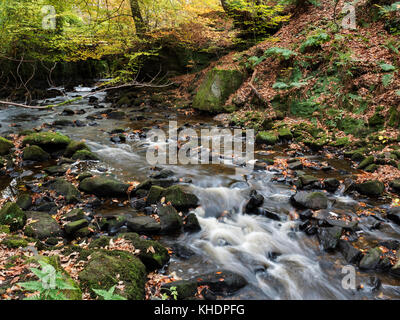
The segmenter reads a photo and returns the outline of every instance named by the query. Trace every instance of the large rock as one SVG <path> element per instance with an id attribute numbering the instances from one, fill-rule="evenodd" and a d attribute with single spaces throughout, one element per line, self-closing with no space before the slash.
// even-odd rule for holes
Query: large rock
<path id="1" fill-rule="evenodd" d="M 330 251 L 336 249 L 339 240 L 341 236 L 343 228 L 339 227 L 335 226 L 336 227 L 320 228 L 319 228 L 318 232 L 318 236 L 320 243 L 325 251 Z"/>
<path id="2" fill-rule="evenodd" d="M 63 233 L 59 225 L 56 220 L 51 217 L 48 213 L 42 212 L 37 212 L 29 211 L 25 213 L 29 220 L 27 225 L 25 226 L 24 231 L 25 235 L 34 238 L 41 240 L 52 237 L 59 237 L 63 235 Z"/>
<path id="3" fill-rule="evenodd" d="M 125 251 L 111 251 L 99 250 L 91 254 L 91 258 L 88 262 L 83 271 L 80 272 L 79 279 L 82 287 L 88 290 L 93 297 L 97 296 L 92 289 L 97 289 L 108 290 L 112 287 L 118 285 L 123 285 L 124 290 L 117 289 L 115 293 L 123 296 L 130 300 L 140 300 L 144 299 L 144 290 L 146 279 L 146 269 L 143 263 L 132 254 Z"/>
<path id="4" fill-rule="evenodd" d="M 389 184 L 389 185 L 394 192 L 399 193 L 400 193 L 400 179 L 396 179 L 392 181 Z"/>
<path id="5" fill-rule="evenodd" d="M 397 224 L 400 225 L 400 207 L 394 207 L 389 209 L 388 209 L 386 213 L 387 214 L 387 218 L 391 220 Z"/>
<path id="6" fill-rule="evenodd" d="M 11 150 L 14 146 L 12 142 L 2 137 L 0 137 L 0 156 L 3 156 L 9 154 Z"/>
<path id="7" fill-rule="evenodd" d="M 379 247 L 375 247 L 375 248 L 368 250 L 368 252 L 364 255 L 359 264 L 360 269 L 372 270 L 377 268 L 381 260 L 381 255 L 382 253 Z"/>
<path id="8" fill-rule="evenodd" d="M 59 195 L 60 195 L 64 196 L 68 204 L 69 203 L 75 203 L 79 202 L 80 198 L 80 193 L 73 184 L 61 178 L 56 178 L 56 179 L 49 181 L 46 185 L 50 190 L 54 190 Z"/>
<path id="9" fill-rule="evenodd" d="M 169 262 L 170 257 L 167 249 L 157 241 L 150 240 L 146 240 L 139 237 L 138 233 L 124 233 L 119 235 L 128 240 L 132 243 L 135 248 L 140 250 L 139 258 L 143 263 L 148 271 L 151 271 L 162 268 L 163 266 Z"/>
<path id="10" fill-rule="evenodd" d="M 129 229 L 133 232 L 135 232 L 141 234 L 156 234 L 160 232 L 161 230 L 161 224 L 151 217 L 147 216 L 137 216 L 139 217 L 128 218 L 127 221 L 127 225 Z"/>
<path id="11" fill-rule="evenodd" d="M 383 183 L 379 181 L 375 180 L 371 180 L 373 181 L 369 181 L 355 185 L 356 190 L 361 194 L 368 196 L 375 197 L 382 195 L 385 189 L 385 187 Z"/>
<path id="12" fill-rule="evenodd" d="M 343 240 L 339 240 L 338 244 L 338 248 L 347 262 L 349 263 L 356 264 L 358 263 L 362 256 L 362 252 L 361 251 L 357 249 L 347 241 Z"/>
<path id="13" fill-rule="evenodd" d="M 89 224 L 89 222 L 85 219 L 81 219 L 79 220 L 73 221 L 66 224 L 64 227 L 65 232 L 69 235 L 71 235 L 80 230 L 88 226 Z"/>
<path id="14" fill-rule="evenodd" d="M 82 141 L 71 141 L 68 145 L 64 153 L 64 156 L 70 158 L 68 157 L 72 157 L 77 151 L 83 150 L 87 150 L 90 151 L 89 147 Z"/>
<path id="15" fill-rule="evenodd" d="M 165 200 L 167 204 L 168 202 L 178 210 L 182 210 L 184 211 L 189 209 L 190 208 L 196 208 L 198 204 L 199 200 L 196 196 L 190 193 L 185 192 L 182 188 L 181 186 L 172 186 L 168 188 L 162 193 L 162 197 L 165 197 Z"/>
<path id="16" fill-rule="evenodd" d="M 296 206 L 304 208 L 313 209 L 313 210 L 326 209 L 328 205 L 328 200 L 327 196 L 323 193 L 319 192 L 311 192 L 302 191 L 298 192 L 293 196 L 291 198 L 292 203 Z"/>
<path id="17" fill-rule="evenodd" d="M 91 161 L 89 160 L 96 161 L 100 159 L 95 154 L 88 150 L 80 150 L 76 152 L 75 152 L 73 156 L 72 157 L 73 160 L 76 160 Z"/>
<path id="18" fill-rule="evenodd" d="M 242 288 L 248 284 L 245 278 L 233 272 L 225 270 L 220 271 L 213 272 L 206 274 L 200 275 L 196 277 L 198 281 L 198 286 L 208 286 L 210 290 L 216 294 L 221 295 L 230 295 L 234 293 Z"/>
<path id="19" fill-rule="evenodd" d="M 22 229 L 24 227 L 27 218 L 25 212 L 21 210 L 17 204 L 12 202 L 9 202 L 4 205 L 0 211 L 0 225 L 7 225 L 10 227 L 10 231 L 14 231 Z"/>
<path id="20" fill-rule="evenodd" d="M 207 74 L 205 79 L 199 88 L 193 102 L 193 107 L 196 109 L 212 112 L 221 112 L 225 111 L 225 103 L 231 94 L 232 94 L 242 85 L 244 78 L 242 72 L 235 70 L 227 70 L 216 68 L 214 68 Z"/>
<path id="21" fill-rule="evenodd" d="M 177 280 L 179 281 L 175 281 L 162 285 L 161 290 L 161 292 L 166 294 L 171 297 L 171 287 L 175 287 L 176 289 L 177 295 L 177 299 L 179 300 L 183 300 L 194 297 L 197 292 L 197 281 L 193 280 Z"/>
<path id="22" fill-rule="evenodd" d="M 33 145 L 34 146 L 29 146 L 24 149 L 22 157 L 24 159 L 22 160 L 39 161 L 37 162 L 45 161 L 50 159 L 50 155 L 41 148 L 39 146 Z"/>
<path id="23" fill-rule="evenodd" d="M 160 218 L 161 224 L 161 232 L 165 234 L 170 233 L 178 232 L 182 230 L 181 229 L 183 225 L 182 219 L 174 207 L 169 205 L 165 206 L 159 205 L 157 208 L 157 212 Z"/>
<path id="24" fill-rule="evenodd" d="M 24 146 L 29 145 L 36 145 L 40 147 L 47 152 L 51 152 L 65 149 L 71 141 L 70 138 L 59 133 L 49 132 L 42 132 L 38 133 L 34 133 L 29 135 L 24 138 L 23 143 Z"/>
<path id="25" fill-rule="evenodd" d="M 82 180 L 79 186 L 79 189 L 84 192 L 90 194 L 94 194 L 99 197 L 127 197 L 127 193 L 129 185 L 121 182 L 111 177 L 107 176 L 98 176 L 96 177 L 92 177 Z"/>

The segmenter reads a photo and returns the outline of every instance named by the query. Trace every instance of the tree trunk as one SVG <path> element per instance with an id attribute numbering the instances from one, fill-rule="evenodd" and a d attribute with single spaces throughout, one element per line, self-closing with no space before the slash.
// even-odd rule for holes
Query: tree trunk
<path id="1" fill-rule="evenodd" d="M 141 13 L 140 8 L 138 1 L 139 0 L 130 0 L 130 5 L 133 19 L 135 24 L 136 30 L 136 32 L 139 37 L 143 37 L 144 33 L 147 31 L 147 27 L 144 21 Z"/>

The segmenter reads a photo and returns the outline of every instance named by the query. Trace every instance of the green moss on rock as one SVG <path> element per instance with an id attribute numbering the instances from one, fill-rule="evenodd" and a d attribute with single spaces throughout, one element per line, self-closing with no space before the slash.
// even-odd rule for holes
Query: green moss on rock
<path id="1" fill-rule="evenodd" d="M 34 133 L 25 137 L 23 140 L 23 146 L 30 145 L 36 145 L 40 147 L 44 150 L 48 152 L 58 150 L 65 149 L 71 141 L 69 137 L 66 136 L 59 133 L 51 132 L 42 132 L 38 133 Z"/>
<path id="2" fill-rule="evenodd" d="M 0 224 L 9 226 L 11 231 L 21 230 L 24 226 L 27 220 L 25 212 L 20 209 L 16 203 L 8 202 L 3 207 L 0 211 Z"/>
<path id="3" fill-rule="evenodd" d="M 256 137 L 256 142 L 260 144 L 262 144 L 273 145 L 277 143 L 279 139 L 277 134 L 275 132 L 271 131 L 262 131 L 258 133 Z"/>
<path id="4" fill-rule="evenodd" d="M 116 293 L 121 295 L 130 300 L 140 300 L 144 299 L 144 289 L 146 278 L 146 269 L 143 263 L 137 258 L 128 252 L 122 251 L 112 251 L 98 250 L 91 254 L 91 258 L 83 270 L 79 275 L 80 285 L 85 289 L 90 290 L 90 293 L 94 298 L 96 295 L 92 289 L 97 289 L 108 290 L 121 282 L 124 286 L 123 292 L 117 288 Z"/>
<path id="5" fill-rule="evenodd" d="M 11 150 L 14 146 L 12 142 L 2 137 L 0 137 L 0 156 L 3 156 L 9 154 Z"/>
<path id="6" fill-rule="evenodd" d="M 1 243 L 1 244 L 11 249 L 23 248 L 28 246 L 28 241 L 25 239 L 21 237 L 17 236 L 7 236 Z"/>
<path id="7" fill-rule="evenodd" d="M 71 141 L 68 145 L 64 153 L 65 158 L 66 157 L 70 157 L 73 156 L 76 152 L 82 150 L 86 150 L 90 151 L 89 147 L 82 141 Z"/>
<path id="8" fill-rule="evenodd" d="M 235 92 L 240 86 L 243 83 L 244 77 L 243 73 L 238 70 L 223 70 L 225 69 L 214 68 L 207 74 L 205 79 L 198 90 L 193 102 L 193 107 L 196 109 L 212 112 L 219 112 L 226 111 L 224 105 L 229 96 Z"/>
<path id="9" fill-rule="evenodd" d="M 42 162 L 40 161 L 45 161 L 50 159 L 50 155 L 46 152 L 40 147 L 35 145 L 31 145 L 33 146 L 28 146 L 24 148 L 22 159 L 23 157 L 23 160 L 37 161 Z"/>
<path id="10" fill-rule="evenodd" d="M 83 160 L 85 161 L 94 160 L 96 161 L 100 159 L 95 155 L 95 154 L 88 150 L 80 150 L 76 152 L 75 152 L 72 157 L 73 160 Z"/>

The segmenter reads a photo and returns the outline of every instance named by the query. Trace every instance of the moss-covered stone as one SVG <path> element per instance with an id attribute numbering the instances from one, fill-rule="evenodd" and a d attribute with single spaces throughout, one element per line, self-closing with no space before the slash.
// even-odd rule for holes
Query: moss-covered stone
<path id="1" fill-rule="evenodd" d="M 86 193 L 90 194 L 94 194 L 100 197 L 127 197 L 127 193 L 129 185 L 119 181 L 111 177 L 107 176 L 96 176 L 98 177 L 93 177 L 82 180 L 79 186 L 79 189 Z"/>
<path id="2" fill-rule="evenodd" d="M 25 137 L 23 140 L 23 146 L 30 145 L 36 145 L 40 147 L 47 152 L 51 152 L 59 150 L 65 149 L 71 141 L 70 138 L 59 133 L 51 132 L 42 132 L 38 133 L 34 133 Z"/>
<path id="3" fill-rule="evenodd" d="M 21 194 L 18 198 L 16 202 L 16 203 L 22 210 L 26 210 L 30 208 L 32 205 L 32 201 L 33 201 L 31 196 L 30 195 L 25 193 L 26 194 Z"/>
<path id="4" fill-rule="evenodd" d="M 329 143 L 329 139 L 326 137 L 324 136 L 317 139 L 308 140 L 304 141 L 305 145 L 306 145 L 311 148 L 310 149 L 314 151 L 318 151 L 320 150 Z"/>
<path id="5" fill-rule="evenodd" d="M 374 163 L 375 159 L 374 161 L 374 156 L 369 156 L 367 157 L 359 164 L 357 168 L 360 169 L 364 169 L 370 165 Z"/>
<path id="6" fill-rule="evenodd" d="M 90 290 L 90 293 L 94 298 L 96 295 L 93 289 L 97 289 L 108 290 L 112 287 L 119 284 L 121 281 L 125 289 L 122 291 L 117 288 L 116 293 L 125 297 L 130 300 L 140 300 L 144 299 L 144 289 L 146 278 L 146 271 L 145 267 L 141 261 L 130 253 L 123 251 L 108 251 L 100 250 L 91 254 L 91 258 L 83 270 L 79 275 L 80 284 L 85 289 Z"/>
<path id="7" fill-rule="evenodd" d="M 2 137 L 0 137 L 0 156 L 3 156 L 9 154 L 11 150 L 14 146 L 12 142 Z"/>
<path id="8" fill-rule="evenodd" d="M 41 240 L 53 237 L 59 237 L 63 235 L 61 228 L 57 222 L 52 216 L 45 212 L 41 212 L 27 211 L 26 215 L 30 222 L 24 227 L 24 233 L 26 236 Z"/>
<path id="9" fill-rule="evenodd" d="M 330 144 L 335 147 L 342 148 L 350 145 L 351 143 L 350 139 L 347 137 L 342 137 L 344 138 L 340 138 Z"/>
<path id="10" fill-rule="evenodd" d="M 146 267 L 148 271 L 151 271 L 162 268 L 163 266 L 169 262 L 170 257 L 167 249 L 163 246 L 157 241 L 149 240 L 142 239 L 137 233 L 130 233 L 124 233 L 120 235 L 124 238 L 132 242 L 132 243 L 135 248 L 140 250 L 139 257 Z M 150 249 L 153 248 L 154 252 Z"/>
<path id="11" fill-rule="evenodd" d="M 292 134 L 290 129 L 285 127 L 278 129 L 278 133 L 279 139 L 285 140 L 289 140 L 293 139 L 293 134 Z"/>
<path id="12" fill-rule="evenodd" d="M 0 243 L 10 249 L 12 249 L 23 248 L 27 246 L 28 246 L 28 241 L 25 239 L 21 237 L 17 236 L 8 236 Z"/>
<path id="13" fill-rule="evenodd" d="M 21 230 L 24 226 L 26 222 L 27 218 L 25 212 L 20 209 L 16 203 L 8 202 L 3 207 L 0 211 L 0 224 L 9 226 L 11 231 Z"/>
<path id="14" fill-rule="evenodd" d="M 363 183 L 357 184 L 355 185 L 357 191 L 362 194 L 368 196 L 377 197 L 381 195 L 384 192 L 385 188 L 384 184 L 382 182 L 375 180 L 371 180 L 373 181 L 368 181 Z"/>
<path id="15" fill-rule="evenodd" d="M 22 157 L 24 159 L 22 160 L 39 161 L 37 162 L 45 161 L 49 160 L 51 156 L 40 147 L 35 145 L 31 145 L 33 146 L 28 146 L 24 149 Z"/>
<path id="16" fill-rule="evenodd" d="M 10 227 L 6 225 L 0 225 L 0 234 L 3 233 L 9 234 L 10 232 Z"/>
<path id="17" fill-rule="evenodd" d="M 199 88 L 193 102 L 193 107 L 196 109 L 212 112 L 220 112 L 225 111 L 225 103 L 229 96 L 237 90 L 243 82 L 244 78 L 243 73 L 238 70 L 227 70 L 216 68 L 214 68 L 207 74 L 205 79 Z"/>
<path id="18" fill-rule="evenodd" d="M 89 224 L 87 220 L 85 219 L 80 219 L 82 220 L 78 220 L 70 222 L 65 225 L 64 224 L 64 229 L 67 234 L 70 235 L 74 234 L 77 231 L 88 226 Z"/>
<path id="19" fill-rule="evenodd" d="M 80 150 L 76 152 L 75 152 L 72 157 L 73 160 L 79 160 L 88 161 L 92 160 L 96 161 L 99 160 L 98 156 L 97 156 L 92 152 L 88 150 Z"/>
<path id="20" fill-rule="evenodd" d="M 173 233 L 181 231 L 181 229 L 183 225 L 182 219 L 174 207 L 169 205 L 165 206 L 159 205 L 157 209 L 158 214 L 160 218 L 161 226 L 161 232 L 165 234 Z"/>
<path id="21" fill-rule="evenodd" d="M 271 131 L 262 131 L 258 133 L 256 137 L 256 142 L 260 144 L 262 144 L 273 145 L 277 143 L 279 139 L 278 135 L 275 132 Z"/>
<path id="22" fill-rule="evenodd" d="M 371 172 L 369 173 L 375 172 L 378 168 L 379 166 L 376 164 L 372 164 L 368 165 L 364 170 L 367 172 Z"/>
<path id="23" fill-rule="evenodd" d="M 162 195 L 162 194 L 165 190 L 165 189 L 159 186 L 152 186 L 149 191 L 146 201 L 146 202 L 148 205 L 155 204 L 161 199 Z"/>
<path id="24" fill-rule="evenodd" d="M 81 209 L 77 208 L 68 212 L 63 218 L 67 221 L 75 221 L 80 220 L 85 218 L 85 214 L 83 210 Z"/>
<path id="25" fill-rule="evenodd" d="M 57 178 L 48 182 L 47 186 L 50 190 L 54 190 L 59 195 L 60 195 L 64 196 L 68 204 L 69 203 L 75 203 L 79 202 L 80 198 L 80 193 L 73 184 L 61 178 Z"/>
<path id="26" fill-rule="evenodd" d="M 73 156 L 76 152 L 82 150 L 86 150 L 90 151 L 89 147 L 82 141 L 71 141 L 68 145 L 64 153 L 65 158 L 66 157 L 70 157 Z"/>
<path id="27" fill-rule="evenodd" d="M 186 210 L 190 208 L 194 208 L 197 207 L 199 200 L 194 194 L 189 193 L 185 192 L 182 188 L 182 186 L 172 186 L 163 191 L 162 193 L 162 197 L 166 197 L 165 198 L 166 203 L 171 203 L 176 209 L 181 210 Z"/>

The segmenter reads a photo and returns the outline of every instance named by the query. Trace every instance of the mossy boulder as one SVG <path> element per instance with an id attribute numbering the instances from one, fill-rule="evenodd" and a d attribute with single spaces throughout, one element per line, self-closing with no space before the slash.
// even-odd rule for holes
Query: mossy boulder
<path id="1" fill-rule="evenodd" d="M 86 150 L 90 151 L 89 147 L 82 141 L 71 141 L 68 145 L 64 153 L 64 156 L 70 158 L 68 157 L 72 157 L 77 151 Z"/>
<path id="2" fill-rule="evenodd" d="M 14 147 L 13 142 L 6 139 L 2 137 L 0 137 L 0 156 L 8 155 L 13 147 Z"/>
<path id="3" fill-rule="evenodd" d="M 28 219 L 28 222 L 24 229 L 24 233 L 26 236 L 41 240 L 53 237 L 59 237 L 63 235 L 61 228 L 57 222 L 52 216 L 45 212 L 41 212 L 27 211 L 26 215 Z"/>
<path id="4" fill-rule="evenodd" d="M 314 151 L 318 151 L 320 150 L 329 143 L 329 139 L 325 136 L 324 136 L 317 139 L 313 139 L 304 141 L 304 144 Z"/>
<path id="5" fill-rule="evenodd" d="M 342 148 L 350 145 L 351 143 L 350 139 L 347 137 L 341 137 L 343 138 L 339 138 L 335 141 L 331 143 L 331 145 L 338 148 Z"/>
<path id="6" fill-rule="evenodd" d="M 24 151 L 22 156 L 23 160 L 37 161 L 39 162 L 46 161 L 50 159 L 50 155 L 46 152 L 40 147 L 35 145 L 31 146 L 29 146 L 25 147 Z"/>
<path id="7" fill-rule="evenodd" d="M 164 191 L 162 193 L 162 197 L 166 197 L 165 198 L 166 203 L 171 203 L 171 205 L 175 207 L 178 210 L 182 210 L 184 211 L 189 209 L 190 208 L 194 208 L 198 206 L 199 200 L 196 195 L 189 193 L 184 191 L 182 187 L 183 186 L 172 186 L 168 188 Z"/>
<path id="8" fill-rule="evenodd" d="M 355 185 L 356 190 L 361 194 L 368 196 L 375 197 L 382 195 L 385 190 L 385 186 L 382 182 L 375 180 L 371 180 L 373 181 L 369 181 Z"/>
<path id="9" fill-rule="evenodd" d="M 16 202 L 16 203 L 22 210 L 26 210 L 30 208 L 32 205 L 32 201 L 33 203 L 32 197 L 28 194 L 24 193 L 19 196 Z"/>
<path id="10" fill-rule="evenodd" d="M 10 249 L 12 249 L 23 248 L 28 246 L 28 241 L 25 239 L 21 237 L 13 235 L 7 237 L 0 243 Z"/>
<path id="11" fill-rule="evenodd" d="M 79 186 L 79 189 L 84 192 L 90 194 L 94 194 L 99 197 L 127 197 L 127 193 L 129 185 L 119 181 L 112 177 L 108 176 L 95 176 L 97 177 L 92 177 L 82 180 Z"/>
<path id="12" fill-rule="evenodd" d="M 82 219 L 78 220 L 70 222 L 65 225 L 64 224 L 64 229 L 67 234 L 70 235 L 74 234 L 77 231 L 88 226 L 89 224 L 89 222 L 85 219 Z"/>
<path id="13" fill-rule="evenodd" d="M 285 127 L 278 129 L 278 133 L 279 139 L 286 140 L 292 140 L 293 138 L 293 134 L 292 134 L 290 129 Z"/>
<path id="14" fill-rule="evenodd" d="M 151 240 L 146 240 L 141 238 L 137 233 L 130 232 L 119 235 L 125 239 L 129 240 L 135 248 L 140 250 L 139 258 L 143 263 L 146 267 L 148 271 L 152 271 L 161 268 L 169 262 L 170 258 L 169 254 L 167 249 L 157 241 Z"/>
<path id="15" fill-rule="evenodd" d="M 66 136 L 59 133 L 53 132 L 42 132 L 38 133 L 34 133 L 25 137 L 23 140 L 23 146 L 30 145 L 36 145 L 40 147 L 47 152 L 52 152 L 65 149 L 69 144 L 71 142 L 70 138 Z"/>
<path id="16" fill-rule="evenodd" d="M 320 192 L 310 192 L 300 191 L 295 194 L 295 195 L 291 197 L 291 202 L 296 206 L 302 208 L 306 208 L 314 210 L 325 209 L 327 208 L 328 204 L 328 199 L 326 195 L 324 193 Z"/>
<path id="17" fill-rule="evenodd" d="M 95 161 L 99 160 L 98 156 L 96 155 L 92 152 L 88 150 L 80 150 L 76 152 L 75 152 L 72 157 L 73 160 L 77 160 L 90 161 L 90 160 Z"/>
<path id="18" fill-rule="evenodd" d="M 359 263 L 360 270 L 361 269 L 366 270 L 372 270 L 377 268 L 381 260 L 381 256 L 382 252 L 379 247 L 376 247 L 371 249 L 364 255 Z"/>
<path id="19" fill-rule="evenodd" d="M 9 226 L 11 231 L 14 231 L 21 230 L 24 226 L 26 222 L 27 218 L 25 212 L 21 210 L 17 204 L 12 202 L 7 202 L 0 211 L 0 224 Z"/>
<path id="20" fill-rule="evenodd" d="M 182 225 L 183 227 L 183 223 L 182 219 L 174 207 L 170 205 L 159 205 L 157 208 L 157 212 L 160 218 L 161 226 L 161 232 L 165 234 L 178 232 L 181 231 Z"/>
<path id="21" fill-rule="evenodd" d="M 60 195 L 64 196 L 68 204 L 69 203 L 76 203 L 80 201 L 80 193 L 73 184 L 61 178 L 57 178 L 55 179 L 50 181 L 45 185 L 49 188 L 48 189 L 56 191 L 57 194 Z"/>
<path id="22" fill-rule="evenodd" d="M 6 225 L 1 225 L 0 223 L 0 234 L 2 233 L 9 234 L 10 232 L 10 227 Z"/>
<path id="23" fill-rule="evenodd" d="M 400 179 L 396 179 L 392 181 L 389 184 L 389 185 L 394 192 L 399 193 L 400 193 Z"/>
<path id="24" fill-rule="evenodd" d="M 360 169 L 364 169 L 368 167 L 369 165 L 373 164 L 375 160 L 374 157 L 375 156 L 369 156 L 367 157 L 362 161 L 361 162 L 358 166 L 357 168 Z"/>
<path id="25" fill-rule="evenodd" d="M 162 198 L 162 194 L 165 190 L 165 189 L 159 186 L 151 186 L 146 201 L 147 205 L 155 204 Z"/>
<path id="26" fill-rule="evenodd" d="M 169 296 L 172 296 L 171 291 L 171 287 L 175 287 L 176 289 L 177 295 L 177 299 L 179 300 L 183 300 L 194 297 L 197 292 L 198 284 L 197 286 L 197 281 L 193 280 L 177 280 L 179 281 L 174 281 L 163 285 L 161 288 L 161 293 L 165 294 Z"/>
<path id="27" fill-rule="evenodd" d="M 244 80 L 244 76 L 242 72 L 238 70 L 227 70 L 216 68 L 214 68 L 207 74 L 205 79 L 199 88 L 193 102 L 193 107 L 196 109 L 212 112 L 221 112 L 226 111 L 224 106 L 229 96 L 235 92 L 240 87 Z"/>
<path id="28" fill-rule="evenodd" d="M 80 220 L 85 218 L 85 214 L 83 210 L 78 208 L 75 208 L 67 213 L 63 218 L 64 220 L 69 221 L 75 221 Z"/>
<path id="29" fill-rule="evenodd" d="M 262 131 L 258 133 L 256 137 L 256 142 L 260 144 L 262 144 L 273 145 L 277 143 L 279 139 L 278 135 L 275 132 L 271 131 Z"/>
<path id="30" fill-rule="evenodd" d="M 123 251 L 110 251 L 100 250 L 91 254 L 91 258 L 85 267 L 83 271 L 80 271 L 79 278 L 82 288 L 89 290 L 90 293 L 94 298 L 96 295 L 93 289 L 97 289 L 108 290 L 115 285 L 122 284 L 124 288 L 124 290 L 117 289 L 115 293 L 123 296 L 130 300 L 144 300 L 144 290 L 146 279 L 146 269 L 144 265 L 140 260 L 130 253 Z"/>

